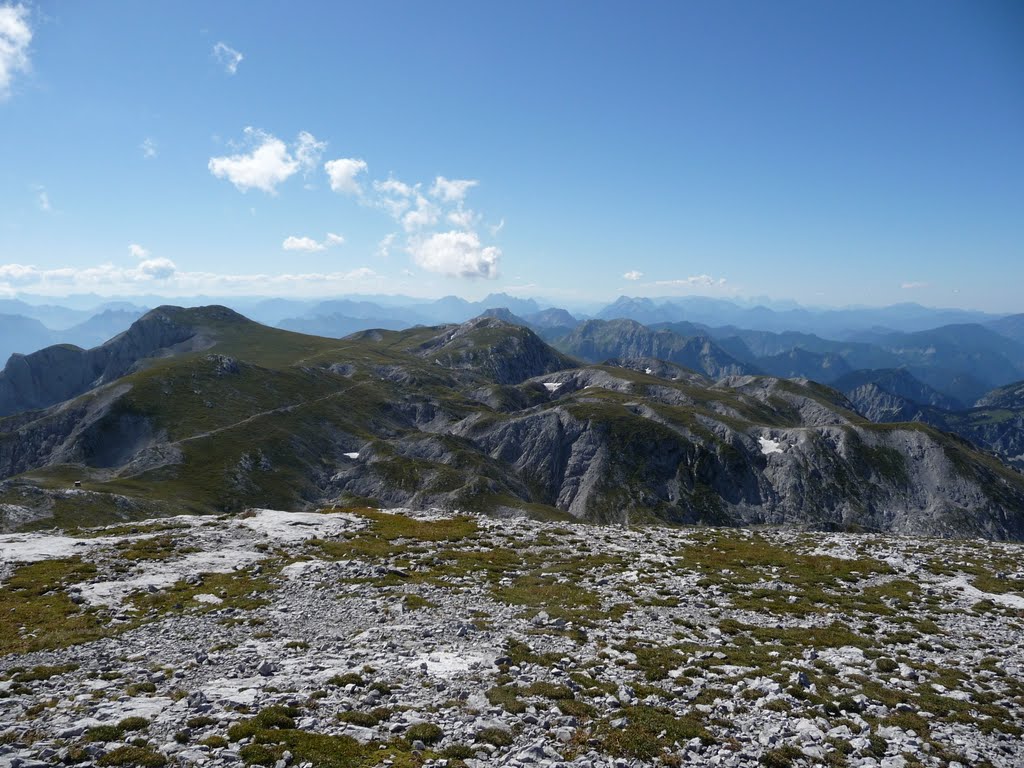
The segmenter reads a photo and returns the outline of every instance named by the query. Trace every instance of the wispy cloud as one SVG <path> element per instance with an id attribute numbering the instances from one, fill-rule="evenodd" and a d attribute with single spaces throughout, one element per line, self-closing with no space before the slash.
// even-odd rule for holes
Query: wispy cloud
<path id="1" fill-rule="evenodd" d="M 322 296 L 345 292 L 379 290 L 382 277 L 369 267 L 361 267 L 347 271 L 267 274 L 235 274 L 180 270 L 171 259 L 152 256 L 131 267 L 109 264 L 84 268 L 74 267 L 48 268 L 13 263 L 0 265 L 0 293 L 12 294 L 20 290 L 29 289 L 41 295 L 63 295 L 80 292 L 93 292 L 106 296 L 126 295 L 148 290 L 156 290 L 167 296 L 191 296 L 213 291 L 221 295 L 254 295 L 269 291 L 282 296 Z"/>
<path id="2" fill-rule="evenodd" d="M 446 202 L 462 202 L 469 190 L 478 185 L 479 181 L 464 179 L 448 179 L 442 176 L 437 176 L 430 190 L 431 195 Z"/>
<path id="3" fill-rule="evenodd" d="M 304 175 L 308 176 L 318 167 L 321 157 L 327 146 L 327 141 L 318 141 L 310 132 L 300 131 L 294 146 L 294 155 Z"/>
<path id="4" fill-rule="evenodd" d="M 910 281 L 901 283 L 900 288 L 906 290 L 910 290 L 919 289 L 927 287 L 929 283 L 925 281 Z"/>
<path id="5" fill-rule="evenodd" d="M 290 251 L 317 252 L 324 251 L 331 247 L 340 245 L 344 243 L 344 237 L 333 233 L 327 233 L 326 238 L 322 241 L 318 241 L 312 238 L 308 237 L 289 236 L 283 241 L 282 246 L 283 250 Z"/>
<path id="6" fill-rule="evenodd" d="M 389 258 L 392 249 L 398 236 L 397 233 L 390 233 L 378 242 L 376 253 L 377 257 L 383 259 Z"/>
<path id="7" fill-rule="evenodd" d="M 633 281 L 637 281 L 642 278 L 644 273 L 636 270 L 632 270 L 623 274 L 623 278 L 627 280 Z"/>
<path id="8" fill-rule="evenodd" d="M 706 288 L 723 286 L 727 283 L 726 278 L 720 278 L 716 279 L 708 275 L 704 274 L 679 279 L 655 281 L 653 285 L 661 287 L 688 288 Z"/>
<path id="9" fill-rule="evenodd" d="M 407 211 L 401 218 L 402 225 L 406 232 L 415 232 L 435 225 L 438 221 L 440 214 L 440 209 L 423 195 L 417 195 L 414 207 Z"/>
<path id="10" fill-rule="evenodd" d="M 33 35 L 29 22 L 29 8 L 20 4 L 0 6 L 0 101 L 5 100 L 10 96 L 12 82 L 16 74 L 28 72 L 30 68 L 29 48 Z"/>
<path id="11" fill-rule="evenodd" d="M 158 153 L 158 149 L 156 141 L 152 138 L 146 137 L 139 146 L 145 159 L 150 159 L 157 157 Z"/>
<path id="12" fill-rule="evenodd" d="M 37 208 L 42 211 L 48 213 L 52 212 L 52 205 L 48 194 L 45 188 L 41 186 L 35 187 Z"/>
<path id="13" fill-rule="evenodd" d="M 136 243 L 131 243 L 128 247 L 131 256 L 141 259 L 147 258 L 150 254 L 148 250 L 142 246 Z"/>
<path id="14" fill-rule="evenodd" d="M 243 54 L 222 41 L 218 41 L 213 47 L 213 55 L 223 67 L 226 73 L 230 75 L 236 74 L 239 64 L 244 58 Z"/>

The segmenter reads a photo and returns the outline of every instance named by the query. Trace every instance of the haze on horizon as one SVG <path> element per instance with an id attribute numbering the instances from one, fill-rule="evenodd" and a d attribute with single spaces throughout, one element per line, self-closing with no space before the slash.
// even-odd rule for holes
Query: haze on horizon
<path id="1" fill-rule="evenodd" d="M 617 295 L 792 299 L 807 307 L 909 303 L 1010 313 L 1024 311 L 1024 15 L 1019 2 L 791 3 L 550 3 L 417 5 L 398 2 L 278 5 L 270 2 L 74 3 L 0 1 L 0 295 L 236 296 L 326 297 L 348 293 L 477 298 L 500 292 L 570 305 L 612 301 Z"/>

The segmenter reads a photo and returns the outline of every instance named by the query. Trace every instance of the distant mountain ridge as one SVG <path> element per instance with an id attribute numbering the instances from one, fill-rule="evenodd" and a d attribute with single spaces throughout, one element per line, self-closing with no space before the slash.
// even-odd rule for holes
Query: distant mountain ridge
<path id="1" fill-rule="evenodd" d="M 55 397 L 54 371 L 76 371 L 64 391 L 82 393 L 43 408 L 0 418 L 0 515 L 70 524 L 183 511 L 236 511 L 247 507 L 292 508 L 326 503 L 407 505 L 570 516 L 599 522 L 636 521 L 740 525 L 755 523 L 1024 539 L 1024 478 L 962 440 L 923 424 L 874 424 L 858 415 L 844 395 L 817 383 L 729 372 L 710 339 L 653 331 L 630 321 L 593 321 L 584 335 L 599 343 L 608 327 L 623 350 L 697 351 L 717 380 L 653 358 L 618 357 L 611 365 L 583 364 L 553 349 L 528 329 L 492 317 L 401 331 L 365 330 L 339 340 L 300 335 L 256 324 L 221 306 L 188 310 L 162 306 L 136 322 L 128 332 L 93 350 L 55 348 L 25 364 L 36 383 L 51 382 L 34 401 Z M 82 483 L 75 496 L 63 492 L 73 479 Z"/>
<path id="2" fill-rule="evenodd" d="M 129 329 L 99 346 L 86 350 L 70 345 L 54 345 L 28 355 L 13 354 L 0 374 L 0 415 L 46 407 L 74 397 L 100 385 L 128 374 L 141 361 L 163 351 L 172 354 L 178 345 L 188 344 L 191 349 L 199 348 L 207 342 L 202 338 L 202 326 L 194 323 L 197 318 L 220 321 L 229 320 L 252 322 L 224 307 L 207 308 L 201 311 L 166 306 L 153 310 L 131 325 Z"/>
<path id="3" fill-rule="evenodd" d="M 708 337 L 698 336 L 685 337 L 667 330 L 654 331 L 636 321 L 621 319 L 617 320 L 589 320 L 582 323 L 569 334 L 553 342 L 555 347 L 586 362 L 599 362 L 613 358 L 655 358 L 684 366 L 713 378 L 731 375 L 740 375 L 758 372 L 757 368 L 738 361 L 722 349 Z"/>

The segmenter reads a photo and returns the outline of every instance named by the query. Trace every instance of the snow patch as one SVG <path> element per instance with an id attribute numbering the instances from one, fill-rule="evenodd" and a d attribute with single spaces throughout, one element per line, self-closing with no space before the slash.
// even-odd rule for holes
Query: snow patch
<path id="1" fill-rule="evenodd" d="M 653 369 L 649 367 L 646 367 L 644 372 L 646 373 L 644 374 L 650 375 L 653 373 Z"/>
<path id="2" fill-rule="evenodd" d="M 359 452 L 348 452 L 343 454 L 345 457 L 354 460 L 359 458 Z"/>
<path id="3" fill-rule="evenodd" d="M 563 384 L 559 382 L 546 382 L 542 384 L 549 392 L 553 392 L 558 390 Z"/>
<path id="4" fill-rule="evenodd" d="M 765 455 L 769 455 L 775 453 L 784 453 L 780 442 L 764 437 L 759 437 L 758 439 L 762 453 Z"/>

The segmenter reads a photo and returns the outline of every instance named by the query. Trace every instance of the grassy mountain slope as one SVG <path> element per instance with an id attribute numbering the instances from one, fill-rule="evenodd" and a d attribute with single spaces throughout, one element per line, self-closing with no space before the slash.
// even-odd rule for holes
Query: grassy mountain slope
<path id="1" fill-rule="evenodd" d="M 7 528 L 28 522 L 69 524 L 176 511 L 234 511 L 250 506 L 299 507 L 327 502 L 425 505 L 494 511 L 512 509 L 602 521 L 630 519 L 738 524 L 763 522 L 1008 538 L 1024 538 L 1024 477 L 949 435 L 921 425 L 873 425 L 856 414 L 842 395 L 819 384 L 745 375 L 712 381 L 669 364 L 620 361 L 616 366 L 582 365 L 549 347 L 529 330 L 487 317 L 456 325 L 395 331 L 365 331 L 341 340 L 305 336 L 259 325 L 227 311 L 205 308 L 166 313 L 178 327 L 196 332 L 153 357 L 135 361 L 128 373 L 60 404 L 0 419 L 0 506 Z"/>

